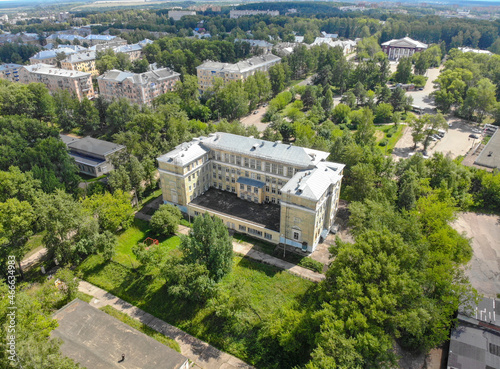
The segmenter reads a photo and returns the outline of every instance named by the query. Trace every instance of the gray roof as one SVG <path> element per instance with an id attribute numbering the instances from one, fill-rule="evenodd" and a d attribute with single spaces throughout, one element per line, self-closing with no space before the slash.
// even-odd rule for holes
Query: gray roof
<path id="1" fill-rule="evenodd" d="M 94 60 L 96 59 L 96 52 L 94 51 L 90 51 L 86 52 L 80 52 L 73 54 L 69 55 L 64 61 L 72 63 Z"/>
<path id="2" fill-rule="evenodd" d="M 313 200 L 319 200 L 328 189 L 332 183 L 334 184 L 341 180 L 342 176 L 341 173 L 345 165 L 331 162 L 319 162 L 315 168 L 297 172 L 285 185 L 280 191 L 284 194 L 289 193 L 289 194 L 306 198 Z"/>
<path id="3" fill-rule="evenodd" d="M 234 64 L 224 63 L 211 61 L 207 61 L 195 68 L 198 69 L 202 69 L 217 70 L 220 72 L 233 72 L 237 71 L 242 72 L 248 71 L 270 63 L 275 63 L 281 60 L 281 58 L 272 54 L 264 54 L 266 55 L 257 56 L 244 60 Z"/>
<path id="4" fill-rule="evenodd" d="M 382 43 L 382 46 L 406 47 L 424 48 L 424 49 L 428 47 L 428 45 L 416 40 L 414 40 L 409 37 L 405 37 L 401 39 L 395 39 Z"/>
<path id="5" fill-rule="evenodd" d="M 27 65 L 22 67 L 31 73 L 41 74 L 54 75 L 75 78 L 85 77 L 89 77 L 92 75 L 89 73 L 71 70 L 61 69 L 54 66 L 41 63 L 37 63 L 39 64 Z"/>
<path id="6" fill-rule="evenodd" d="M 460 306 L 458 319 L 470 322 L 474 324 L 479 324 L 479 322 L 485 322 L 489 324 L 494 325 L 500 328 L 500 300 L 491 299 L 483 296 L 477 305 L 470 307 Z"/>
<path id="7" fill-rule="evenodd" d="M 96 167 L 101 164 L 107 161 L 103 159 L 99 159 L 87 156 L 77 154 L 73 152 L 69 152 L 69 155 L 74 159 L 76 163 L 81 164 L 87 165 L 89 166 Z"/>
<path id="8" fill-rule="evenodd" d="M 59 135 L 62 141 L 67 145 L 72 142 L 74 142 L 80 140 L 80 138 L 78 138 L 67 135 L 59 134 L 61 135 Z"/>
<path id="9" fill-rule="evenodd" d="M 162 68 L 160 69 L 153 69 L 146 72 L 138 74 L 138 73 L 127 72 L 118 70 L 111 70 L 98 77 L 98 79 L 106 81 L 107 80 L 119 82 L 123 82 L 128 78 L 132 83 L 144 85 L 157 81 L 167 80 L 172 78 L 176 78 L 180 76 L 180 74 L 168 68 Z"/>
<path id="10" fill-rule="evenodd" d="M 88 136 L 76 141 L 67 144 L 69 149 L 81 150 L 89 153 L 94 154 L 101 156 L 105 156 L 125 148 L 125 146 L 117 144 L 107 141 L 96 139 Z"/>
<path id="11" fill-rule="evenodd" d="M 500 368 L 500 357 L 492 353 L 492 349 L 498 351 L 500 347 L 500 335 L 477 327 L 465 325 L 460 325 L 451 332 L 448 362 L 448 367 L 464 369 L 493 369 Z"/>
<path id="12" fill-rule="evenodd" d="M 500 129 L 498 129 L 493 135 L 477 158 L 474 163 L 478 165 L 490 168 L 500 168 Z"/>
<path id="13" fill-rule="evenodd" d="M 67 55 L 75 53 L 76 51 L 70 48 L 65 47 L 61 48 L 60 48 L 48 50 L 44 50 L 37 53 L 29 59 L 41 60 L 55 58 L 59 53 L 63 53 Z"/>
<path id="14" fill-rule="evenodd" d="M 260 47 L 271 47 L 274 45 L 264 40 L 245 39 L 235 39 L 235 41 L 246 42 L 250 44 L 251 46 Z"/>
<path id="15" fill-rule="evenodd" d="M 142 49 L 142 46 L 138 44 L 131 44 L 127 45 L 122 45 L 115 48 L 114 49 L 115 53 L 121 52 L 124 53 L 143 50 Z"/>
<path id="16" fill-rule="evenodd" d="M 328 157 L 329 153 L 291 145 L 278 142 L 273 142 L 226 133 L 217 132 L 209 135 L 209 137 L 203 137 L 195 138 L 190 142 L 179 145 L 172 151 L 158 158 L 159 161 L 170 162 L 174 161 L 175 165 L 184 165 L 212 150 L 222 150 L 234 153 L 240 155 L 248 155 L 256 158 L 298 167 L 303 168 L 312 168 L 318 163 Z"/>
<path id="17" fill-rule="evenodd" d="M 187 362 L 187 358 L 170 348 L 164 345 L 100 310 L 76 298 L 54 314 L 54 318 L 58 321 L 59 325 L 52 333 L 52 337 L 62 338 L 61 352 L 66 356 L 71 358 L 85 367 L 95 369 L 109 369 L 113 368 L 138 369 L 179 369 Z M 125 353 L 125 361 L 119 362 L 121 355 Z"/>
<path id="18" fill-rule="evenodd" d="M 12 63 L 8 64 L 4 64 L 0 65 L 0 71 L 8 70 L 22 67 L 24 65 L 15 64 Z"/>
<path id="19" fill-rule="evenodd" d="M 110 41 L 116 38 L 116 36 L 106 35 L 99 35 L 91 34 L 87 36 L 86 35 L 85 39 L 90 40 L 99 40 Z"/>
<path id="20" fill-rule="evenodd" d="M 329 156 L 328 152 L 319 151 L 277 142 L 272 142 L 254 138 L 219 132 L 211 135 L 201 141 L 203 145 L 216 150 L 224 150 L 244 155 L 249 155 L 259 159 L 262 159 L 305 168 L 311 167 Z"/>
<path id="21" fill-rule="evenodd" d="M 194 138 L 191 142 L 183 143 L 179 145 L 173 150 L 168 153 L 161 156 L 156 160 L 169 163 L 172 163 L 179 166 L 183 166 L 201 157 L 206 154 L 211 150 L 199 144 L 200 140 L 206 138 L 204 137 L 200 138 Z"/>

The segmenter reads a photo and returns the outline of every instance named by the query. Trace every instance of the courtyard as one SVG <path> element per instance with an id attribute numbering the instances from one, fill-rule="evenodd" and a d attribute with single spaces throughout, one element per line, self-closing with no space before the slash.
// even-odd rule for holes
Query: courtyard
<path id="1" fill-rule="evenodd" d="M 207 209 L 211 211 L 224 213 L 233 217 L 239 218 L 271 230 L 279 232 L 280 228 L 280 205 L 268 203 L 266 204 L 260 204 L 240 199 L 236 194 L 220 190 L 211 187 L 207 192 L 193 200 L 190 204 Z"/>

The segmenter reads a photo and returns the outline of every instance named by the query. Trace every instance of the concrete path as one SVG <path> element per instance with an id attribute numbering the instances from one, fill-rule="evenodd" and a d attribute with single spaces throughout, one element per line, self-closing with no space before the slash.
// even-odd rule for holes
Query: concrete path
<path id="1" fill-rule="evenodd" d="M 285 270 L 297 276 L 317 283 L 325 279 L 324 275 L 313 271 L 309 269 L 301 267 L 257 250 L 255 250 L 253 244 L 244 242 L 240 243 L 233 241 L 233 251 L 244 256 L 269 265 L 272 265 Z M 179 226 L 177 234 L 188 235 L 190 228 L 180 225 Z"/>
<path id="2" fill-rule="evenodd" d="M 47 254 L 47 250 L 46 248 L 42 248 L 36 252 L 32 255 L 26 258 L 21 261 L 21 266 L 23 270 L 24 271 L 25 271 L 29 270 L 32 266 L 38 262 Z"/>
<path id="3" fill-rule="evenodd" d="M 182 354 L 194 363 L 196 367 L 207 369 L 230 369 L 243 368 L 247 369 L 254 368 L 233 356 L 223 352 L 169 324 L 153 316 L 104 290 L 82 280 L 79 286 L 80 291 L 94 297 L 89 303 L 94 307 L 99 308 L 108 305 L 122 312 L 170 338 L 174 339 L 179 344 Z"/>

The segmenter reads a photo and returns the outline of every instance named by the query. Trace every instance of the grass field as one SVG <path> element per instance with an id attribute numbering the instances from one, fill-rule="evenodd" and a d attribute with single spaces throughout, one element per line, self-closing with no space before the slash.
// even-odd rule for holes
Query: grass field
<path id="1" fill-rule="evenodd" d="M 137 243 L 142 242 L 148 237 L 158 239 L 160 245 L 170 250 L 176 249 L 180 244 L 180 239 L 178 236 L 162 237 L 157 237 L 151 233 L 148 222 L 135 218 L 132 226 L 121 233 L 118 237 L 118 245 L 116 249 L 116 253 L 112 260 L 128 267 L 135 268 L 139 267 L 139 263 L 132 251 L 133 246 L 137 245 Z"/>
<path id="2" fill-rule="evenodd" d="M 230 322 L 215 315 L 216 304 L 209 302 L 205 304 L 180 300 L 169 295 L 165 286 L 165 280 L 158 278 L 151 281 L 151 278 L 115 262 L 106 262 L 99 255 L 94 255 L 86 259 L 77 269 L 84 279 L 106 290 L 153 315 L 221 349 L 234 355 L 251 364 L 255 364 L 264 359 L 259 356 L 258 341 L 259 326 L 287 307 L 299 304 L 305 294 L 314 287 L 313 283 L 299 278 L 279 269 L 236 256 L 231 273 L 223 278 L 219 285 L 221 290 L 228 291 L 230 295 L 244 292 L 252 308 L 261 317 L 262 321 L 249 311 L 240 311 L 238 320 Z"/>
<path id="3" fill-rule="evenodd" d="M 387 124 L 385 125 L 381 125 L 375 126 L 376 130 L 375 135 L 376 141 L 379 145 L 379 148 L 386 154 L 392 153 L 392 151 L 398 141 L 402 135 L 404 126 L 401 124 L 394 126 L 394 124 Z M 382 142 L 386 143 L 385 146 L 381 145 Z"/>

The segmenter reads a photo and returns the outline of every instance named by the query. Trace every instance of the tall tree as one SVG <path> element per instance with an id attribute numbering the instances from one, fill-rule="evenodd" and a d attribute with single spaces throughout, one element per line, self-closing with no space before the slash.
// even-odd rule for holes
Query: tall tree
<path id="1" fill-rule="evenodd" d="M 220 218 L 212 217 L 207 212 L 203 215 L 195 218 L 192 230 L 190 232 L 188 237 L 183 238 L 180 246 L 186 260 L 190 263 L 204 264 L 210 273 L 210 277 L 216 281 L 220 280 L 223 276 L 231 271 L 233 254 L 232 241 L 227 229 Z"/>

